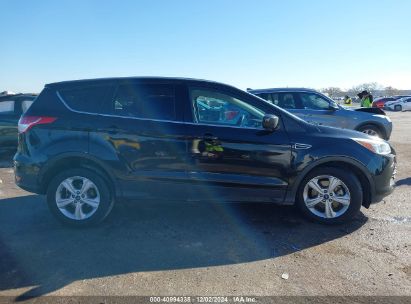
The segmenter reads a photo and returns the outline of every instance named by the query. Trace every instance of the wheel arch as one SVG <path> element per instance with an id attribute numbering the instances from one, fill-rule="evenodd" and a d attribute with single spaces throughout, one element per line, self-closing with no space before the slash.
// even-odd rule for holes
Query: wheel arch
<path id="1" fill-rule="evenodd" d="M 292 186 L 288 192 L 286 196 L 286 204 L 293 204 L 297 199 L 298 192 L 305 177 L 311 172 L 316 169 L 324 167 L 331 167 L 346 170 L 348 169 L 354 173 L 359 180 L 361 184 L 363 192 L 363 200 L 362 204 L 366 209 L 370 206 L 372 198 L 371 194 L 374 190 L 374 185 L 371 177 L 366 168 L 356 160 L 346 157 L 327 157 L 316 161 L 305 168 L 296 178 Z"/>
<path id="2" fill-rule="evenodd" d="M 358 125 L 353 129 L 357 131 L 363 127 L 369 125 L 376 127 L 381 133 L 384 139 L 387 139 L 387 133 L 384 127 L 381 123 L 373 121 L 366 121 L 368 122 L 363 122 Z"/>
<path id="3" fill-rule="evenodd" d="M 114 176 L 108 168 L 100 161 L 94 157 L 88 154 L 84 153 L 66 153 L 58 156 L 49 161 L 42 169 L 39 175 L 39 183 L 42 193 L 46 193 L 49 184 L 53 178 L 56 175 L 64 170 L 76 168 L 82 168 L 91 170 L 98 173 L 104 178 L 109 185 L 115 197 L 121 195 L 120 190 L 117 184 L 116 180 Z"/>

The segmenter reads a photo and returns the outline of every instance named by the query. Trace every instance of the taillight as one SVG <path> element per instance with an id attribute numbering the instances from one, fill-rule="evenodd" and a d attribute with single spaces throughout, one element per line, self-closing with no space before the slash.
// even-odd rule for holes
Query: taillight
<path id="1" fill-rule="evenodd" d="M 27 131 L 31 128 L 36 125 L 43 124 L 49 124 L 53 122 L 58 118 L 54 117 L 36 116 L 35 116 L 22 116 L 19 121 L 18 124 L 18 131 L 19 133 L 23 133 Z"/>

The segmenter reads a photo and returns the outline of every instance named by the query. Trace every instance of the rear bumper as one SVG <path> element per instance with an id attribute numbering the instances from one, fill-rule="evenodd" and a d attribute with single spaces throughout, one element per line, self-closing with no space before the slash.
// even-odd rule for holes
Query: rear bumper
<path id="1" fill-rule="evenodd" d="M 31 163 L 27 158 L 22 156 L 17 153 L 14 157 L 14 167 L 15 181 L 16 185 L 26 191 L 38 194 L 45 194 L 41 186 L 38 181 L 39 167 L 35 164 Z"/>

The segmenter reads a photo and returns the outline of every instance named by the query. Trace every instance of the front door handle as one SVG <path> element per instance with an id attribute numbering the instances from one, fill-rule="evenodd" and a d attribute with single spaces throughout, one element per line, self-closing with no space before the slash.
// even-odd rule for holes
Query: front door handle
<path id="1" fill-rule="evenodd" d="M 112 134 L 113 135 L 118 133 L 119 131 L 118 127 L 114 125 L 109 127 L 107 132 L 108 134 Z"/>

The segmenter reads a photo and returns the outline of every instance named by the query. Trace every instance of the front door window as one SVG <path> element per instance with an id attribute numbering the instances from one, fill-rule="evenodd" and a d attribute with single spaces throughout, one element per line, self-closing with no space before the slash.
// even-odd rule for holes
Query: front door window
<path id="1" fill-rule="evenodd" d="M 253 128 L 261 128 L 262 124 L 262 120 L 264 116 L 264 112 L 249 104 L 234 97 L 222 93 L 209 90 L 193 89 L 191 92 L 191 97 L 195 121 L 196 123 L 229 126 L 235 126 Z"/>

